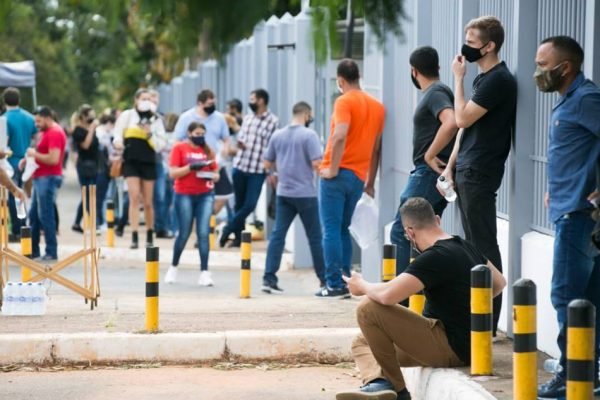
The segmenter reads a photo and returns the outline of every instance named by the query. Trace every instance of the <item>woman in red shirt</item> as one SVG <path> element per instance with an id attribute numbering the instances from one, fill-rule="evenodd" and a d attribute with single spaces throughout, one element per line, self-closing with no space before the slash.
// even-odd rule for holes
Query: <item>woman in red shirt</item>
<path id="1" fill-rule="evenodd" d="M 196 231 L 197 235 L 201 269 L 198 284 L 202 286 L 212 286 L 214 283 L 208 270 L 209 244 L 209 228 L 214 202 L 214 183 L 219 177 L 214 151 L 206 143 L 205 139 L 206 127 L 200 123 L 190 123 L 187 132 L 187 139 L 176 144 L 171 151 L 169 174 L 175 180 L 174 185 L 175 196 L 174 201 L 174 206 L 178 221 L 179 229 L 174 245 L 172 264 L 169 268 L 165 277 L 165 283 L 174 283 L 177 279 L 177 268 L 179 260 L 189 238 L 194 220 L 196 221 Z"/>

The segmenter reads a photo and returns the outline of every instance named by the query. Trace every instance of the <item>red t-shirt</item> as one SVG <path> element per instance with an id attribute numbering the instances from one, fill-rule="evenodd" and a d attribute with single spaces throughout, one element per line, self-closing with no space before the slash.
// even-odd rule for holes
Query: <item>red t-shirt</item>
<path id="1" fill-rule="evenodd" d="M 217 167 L 216 161 L 198 171 L 191 171 L 186 175 L 175 180 L 174 185 L 174 191 L 178 194 L 196 195 L 210 192 L 214 187 L 214 181 L 202 178 L 196 176 L 197 172 L 216 171 Z M 175 144 L 172 149 L 170 159 L 170 167 L 180 167 L 185 166 L 193 162 L 208 160 L 208 156 L 201 147 L 194 147 L 186 141 Z"/>
<path id="2" fill-rule="evenodd" d="M 55 165 L 48 165 L 36 159 L 38 166 L 33 175 L 33 178 L 48 176 L 62 176 L 62 168 L 66 145 L 66 134 L 60 125 L 55 124 L 46 130 L 41 132 L 41 137 L 39 143 L 37 144 L 36 151 L 43 154 L 48 154 L 51 149 L 59 149 L 60 153 L 59 162 Z"/>

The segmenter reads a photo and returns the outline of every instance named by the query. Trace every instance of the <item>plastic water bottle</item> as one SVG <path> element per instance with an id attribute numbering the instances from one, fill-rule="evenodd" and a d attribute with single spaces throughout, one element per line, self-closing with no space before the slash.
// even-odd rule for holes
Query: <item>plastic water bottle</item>
<path id="1" fill-rule="evenodd" d="M 13 315 L 25 315 L 26 300 L 25 293 L 25 286 L 21 281 L 16 284 L 15 302 L 12 316 Z"/>
<path id="2" fill-rule="evenodd" d="M 555 374 L 560 372 L 562 371 L 562 367 L 560 364 L 558 359 L 546 359 L 543 364 L 543 368 L 546 372 Z"/>
<path id="3" fill-rule="evenodd" d="M 32 302 L 33 303 L 32 308 L 32 315 L 44 315 L 46 311 L 46 290 L 42 283 L 35 283 L 34 286 Z"/>
<path id="4" fill-rule="evenodd" d="M 33 312 L 33 301 L 35 294 L 34 292 L 35 288 L 33 283 L 30 282 L 25 284 L 24 285 L 23 293 L 24 295 L 23 297 L 25 298 L 24 305 L 23 315 L 34 315 Z"/>
<path id="5" fill-rule="evenodd" d="M 7 282 L 3 292 L 3 300 L 2 311 L 3 315 L 14 315 L 15 297 L 15 292 L 16 286 L 11 282 Z"/>
<path id="6" fill-rule="evenodd" d="M 454 190 L 451 185 L 446 179 L 443 175 L 438 178 L 438 184 L 444 193 L 444 195 L 445 199 L 449 202 L 453 202 L 456 200 L 457 196 L 456 192 Z"/>
<path id="7" fill-rule="evenodd" d="M 15 200 L 15 206 L 17 214 L 18 219 L 25 219 L 27 216 L 27 208 L 25 202 L 17 198 Z"/>

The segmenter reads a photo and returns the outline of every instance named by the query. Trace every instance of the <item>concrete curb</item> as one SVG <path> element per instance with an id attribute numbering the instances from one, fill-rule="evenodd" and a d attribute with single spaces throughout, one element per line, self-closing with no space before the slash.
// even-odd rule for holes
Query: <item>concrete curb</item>
<path id="1" fill-rule="evenodd" d="M 96 363 L 135 362 L 191 363 L 225 360 L 279 360 L 300 359 L 305 362 L 331 362 L 352 361 L 351 343 L 359 331 L 356 327 L 336 329 L 310 329 L 231 331 L 211 333 L 172 333 L 150 334 L 123 333 L 31 334 L 0 334 L 0 365 L 19 364 Z M 494 400 L 494 397 L 460 371 L 451 369 L 420 368 L 403 368 L 407 386 L 414 399 L 429 400 Z"/>

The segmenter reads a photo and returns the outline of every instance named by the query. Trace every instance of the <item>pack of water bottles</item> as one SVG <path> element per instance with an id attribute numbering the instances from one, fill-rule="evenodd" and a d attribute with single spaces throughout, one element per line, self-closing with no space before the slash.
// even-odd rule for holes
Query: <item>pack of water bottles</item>
<path id="1" fill-rule="evenodd" d="M 47 299 L 46 290 L 42 283 L 20 282 L 7 282 L 3 292 L 2 314 L 9 316 L 21 316 L 44 315 L 46 311 L 46 303 Z"/>

